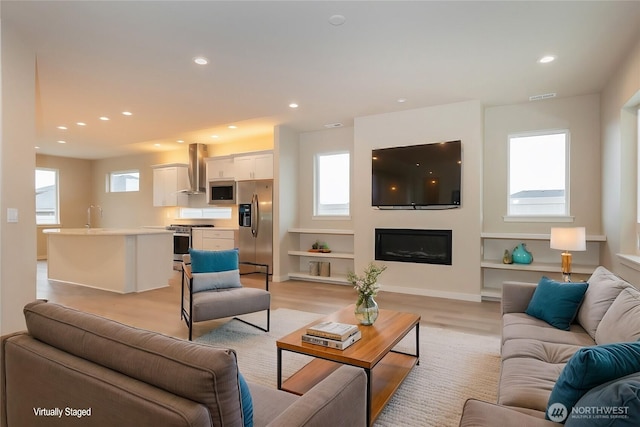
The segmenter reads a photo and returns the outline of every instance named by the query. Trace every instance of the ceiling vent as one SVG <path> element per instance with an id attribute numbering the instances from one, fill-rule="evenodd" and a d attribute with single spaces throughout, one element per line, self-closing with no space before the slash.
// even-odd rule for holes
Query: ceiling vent
<path id="1" fill-rule="evenodd" d="M 343 126 L 343 124 L 341 123 L 333 123 L 329 124 L 325 124 L 324 127 L 327 128 L 338 128 Z"/>
<path id="2" fill-rule="evenodd" d="M 556 97 L 557 94 L 555 93 L 545 93 L 547 94 L 536 95 L 529 97 L 529 100 L 532 101 L 537 101 L 552 98 Z"/>

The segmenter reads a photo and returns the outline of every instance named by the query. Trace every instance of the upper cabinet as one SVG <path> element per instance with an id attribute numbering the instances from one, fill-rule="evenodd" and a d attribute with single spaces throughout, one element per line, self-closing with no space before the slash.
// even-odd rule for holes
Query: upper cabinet
<path id="1" fill-rule="evenodd" d="M 219 158 L 210 158 L 206 160 L 206 165 L 207 181 L 218 180 L 230 180 L 234 179 L 234 167 L 235 163 L 233 157 L 221 157 Z"/>
<path id="2" fill-rule="evenodd" d="M 273 153 L 262 153 L 257 154 L 236 156 L 234 159 L 234 172 L 236 181 L 254 180 L 261 179 L 273 179 Z"/>
<path id="3" fill-rule="evenodd" d="M 162 165 L 152 166 L 153 170 L 153 205 L 157 207 L 164 206 L 188 206 L 188 197 L 184 190 L 189 188 L 188 173 L 188 165 L 184 164 L 171 164 L 169 165 Z"/>

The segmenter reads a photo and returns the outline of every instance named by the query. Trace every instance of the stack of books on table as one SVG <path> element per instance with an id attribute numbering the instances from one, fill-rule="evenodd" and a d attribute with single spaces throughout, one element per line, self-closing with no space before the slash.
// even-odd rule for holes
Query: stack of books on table
<path id="1" fill-rule="evenodd" d="M 306 334 L 302 334 L 302 341 L 306 343 L 314 344 L 336 349 L 343 350 L 359 340 L 361 337 L 361 333 L 357 325 L 333 322 L 322 322 L 307 328 Z"/>

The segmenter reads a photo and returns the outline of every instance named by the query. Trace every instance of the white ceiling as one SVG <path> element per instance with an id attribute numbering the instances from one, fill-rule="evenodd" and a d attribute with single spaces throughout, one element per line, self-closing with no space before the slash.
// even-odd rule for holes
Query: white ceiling
<path id="1" fill-rule="evenodd" d="M 557 92 L 558 98 L 599 92 L 614 69 L 640 37 L 640 2 L 593 1 L 577 2 L 525 1 L 499 2 L 475 1 L 357 1 L 353 2 L 307 1 L 1 1 L 2 25 L 16 30 L 35 50 L 37 58 L 37 144 L 41 153 L 84 158 L 103 158 L 145 151 L 179 148 L 176 139 L 209 144 L 273 132 L 273 126 L 281 123 L 302 132 L 323 129 L 325 124 L 339 122 L 350 126 L 354 117 L 475 99 L 489 106 L 527 102 L 529 96 Z M 191 61 L 199 54 L 210 58 L 210 65 L 200 67 Z M 329 18 L 338 13 L 347 19 L 342 26 L 330 25 Z M 552 64 L 536 63 L 546 53 L 558 56 Z M 295 111 L 287 106 L 293 101 L 301 105 Z M 106 123 L 97 119 L 104 114 L 112 119 Z M 125 109 L 134 113 L 129 117 L 120 115 Z M 76 126 L 77 121 L 87 122 L 87 127 Z M 231 123 L 239 127 L 235 130 L 226 129 Z M 56 129 L 66 124 L 68 131 Z"/>

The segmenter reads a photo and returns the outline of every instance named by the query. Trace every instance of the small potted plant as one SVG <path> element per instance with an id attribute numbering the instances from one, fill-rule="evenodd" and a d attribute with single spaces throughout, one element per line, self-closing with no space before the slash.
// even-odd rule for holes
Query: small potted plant
<path id="1" fill-rule="evenodd" d="M 386 270 L 386 266 L 380 266 L 372 262 L 364 270 L 364 275 L 359 276 L 352 272 L 348 272 L 347 279 L 354 287 L 358 293 L 358 298 L 355 309 L 355 315 L 359 322 L 364 325 L 372 325 L 378 317 L 379 311 L 377 303 L 374 299 L 380 287 L 377 281 L 380 274 Z"/>

